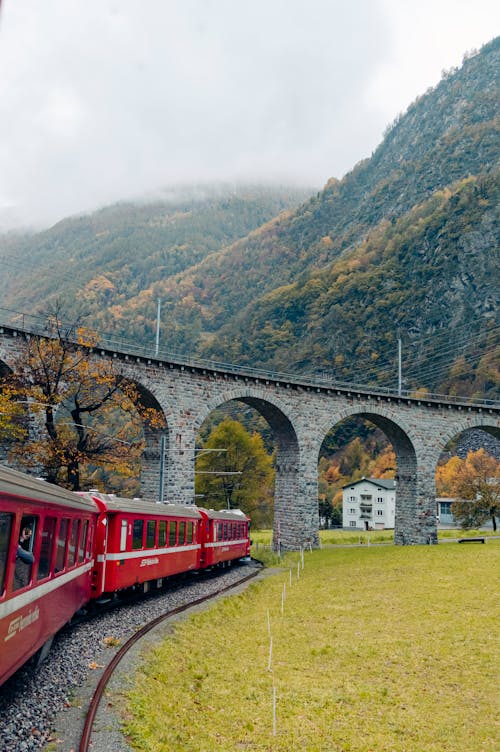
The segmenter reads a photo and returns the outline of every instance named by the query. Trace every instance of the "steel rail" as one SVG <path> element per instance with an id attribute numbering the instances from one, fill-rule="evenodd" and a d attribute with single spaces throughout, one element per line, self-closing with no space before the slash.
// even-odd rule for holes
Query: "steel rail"
<path id="1" fill-rule="evenodd" d="M 102 697 L 108 683 L 116 668 L 133 645 L 163 621 L 198 605 L 210 600 L 223 593 L 235 588 L 253 578 L 259 574 L 260 569 L 236 582 L 218 589 L 214 592 L 166 612 L 145 625 L 123 644 L 106 667 L 102 675 L 89 705 L 79 746 L 79 752 L 89 752 L 93 727 Z"/>

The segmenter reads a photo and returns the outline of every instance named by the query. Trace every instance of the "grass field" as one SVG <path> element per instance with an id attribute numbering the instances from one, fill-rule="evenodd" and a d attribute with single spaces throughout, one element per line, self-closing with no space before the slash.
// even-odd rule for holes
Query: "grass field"
<path id="1" fill-rule="evenodd" d="M 489 752 L 500 749 L 499 707 L 498 582 L 500 543 L 490 540 L 487 545 L 331 548 L 304 554 L 304 569 L 298 555 L 288 555 L 280 572 L 176 625 L 174 637 L 167 639 L 142 665 L 129 692 L 120 699 L 126 718 L 124 729 L 135 749 L 159 752 L 237 752 L 241 750 L 256 752 Z M 272 703 L 276 691 L 275 716 Z"/>
<path id="2" fill-rule="evenodd" d="M 365 532 L 358 530 L 353 531 L 346 529 L 329 529 L 319 531 L 320 541 L 322 545 L 335 545 L 381 543 L 391 543 L 394 539 L 394 530 L 385 530 Z M 485 538 L 496 534 L 491 530 L 481 530 L 440 529 L 438 532 L 438 539 L 473 537 L 480 536 Z M 272 530 L 252 530 L 251 537 L 256 550 L 261 546 L 271 545 L 272 539 Z"/>

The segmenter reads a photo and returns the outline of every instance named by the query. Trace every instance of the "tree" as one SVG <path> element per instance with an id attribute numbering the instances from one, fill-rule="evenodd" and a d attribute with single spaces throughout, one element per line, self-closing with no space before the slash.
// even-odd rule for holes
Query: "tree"
<path id="1" fill-rule="evenodd" d="M 24 436 L 24 440 L 15 444 L 10 453 L 17 462 L 26 467 L 40 469 L 47 480 L 80 491 L 84 476 L 97 466 L 110 468 L 127 477 L 136 470 L 143 447 L 142 425 L 145 421 L 155 426 L 162 425 L 163 418 L 159 412 L 142 406 L 136 387 L 116 372 L 112 361 L 93 358 L 90 351 L 98 345 L 97 336 L 76 324 L 63 325 L 57 311 L 48 318 L 50 335 L 45 338 L 31 337 L 27 339 L 12 373 L 3 377 L 1 387 L 4 401 L 13 406 L 24 403 L 36 421 L 37 431 Z"/>
<path id="2" fill-rule="evenodd" d="M 453 496 L 453 488 L 457 474 L 462 466 L 464 461 L 454 454 L 448 461 L 438 465 L 436 469 L 436 491 L 438 496 L 449 497 Z"/>
<path id="3" fill-rule="evenodd" d="M 479 527 L 490 517 L 492 521 L 493 529 L 497 529 L 496 516 L 500 515 L 500 463 L 488 454 L 482 448 L 475 452 L 471 451 L 458 469 L 452 485 L 452 489 L 457 500 L 452 504 L 452 512 L 454 516 L 461 524 L 463 528 Z"/>
<path id="4" fill-rule="evenodd" d="M 256 433 L 250 435 L 239 422 L 227 418 L 212 430 L 197 458 L 196 467 L 196 493 L 203 496 L 203 505 L 217 509 L 226 508 L 239 508 L 251 516 L 254 525 L 269 524 L 272 507 L 272 491 L 274 480 L 273 458 L 265 450 L 262 437 Z M 224 450 L 221 452 L 204 450 Z"/>
<path id="5" fill-rule="evenodd" d="M 24 411 L 23 403 L 17 400 L 15 390 L 11 387 L 6 386 L 0 390 L 0 440 L 14 440 L 22 438 L 26 433 L 26 428 L 23 421 Z"/>

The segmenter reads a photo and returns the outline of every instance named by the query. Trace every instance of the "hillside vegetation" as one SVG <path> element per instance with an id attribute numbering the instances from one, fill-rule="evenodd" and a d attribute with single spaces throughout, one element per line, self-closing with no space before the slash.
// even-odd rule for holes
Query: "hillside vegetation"
<path id="1" fill-rule="evenodd" d="M 87 217 L 70 219 L 37 236 L 1 239 L 0 256 L 13 275 L 0 285 L 5 307 L 39 308 L 64 291 L 70 315 L 86 313 L 91 326 L 145 342 L 154 340 L 157 296 L 165 303 L 161 338 L 163 350 L 291 372 L 312 371 L 346 381 L 396 387 L 397 338 L 402 337 L 404 387 L 452 393 L 494 396 L 498 385 L 498 292 L 500 121 L 498 113 L 500 54 L 500 39 L 494 39 L 478 53 L 468 56 L 460 69 L 450 71 L 391 124 L 377 150 L 340 180 L 330 179 L 323 190 L 306 200 L 303 192 L 253 192 L 165 206 L 117 206 Z M 30 266 L 12 260 L 19 256 L 29 259 Z"/>

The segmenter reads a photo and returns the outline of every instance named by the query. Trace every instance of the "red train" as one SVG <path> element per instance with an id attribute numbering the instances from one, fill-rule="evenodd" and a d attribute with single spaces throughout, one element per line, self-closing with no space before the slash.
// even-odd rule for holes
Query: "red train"
<path id="1" fill-rule="evenodd" d="M 39 650 L 42 657 L 48 651 L 53 637 L 79 609 L 95 600 L 114 597 L 116 593 L 132 589 L 145 591 L 160 588 L 168 577 L 185 572 L 219 566 L 247 557 L 250 553 L 249 518 L 240 510 L 216 511 L 194 507 L 126 499 L 93 492 L 76 494 L 0 465 L 0 685 Z"/>

